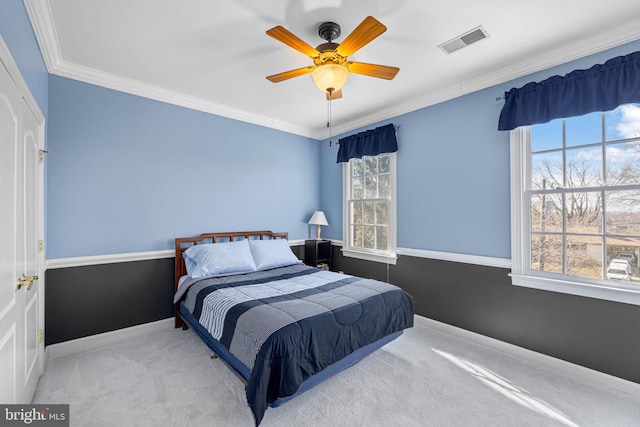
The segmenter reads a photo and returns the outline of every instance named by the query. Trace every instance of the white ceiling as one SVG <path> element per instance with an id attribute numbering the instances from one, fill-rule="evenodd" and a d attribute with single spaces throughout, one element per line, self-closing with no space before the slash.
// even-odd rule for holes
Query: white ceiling
<path id="1" fill-rule="evenodd" d="M 341 41 L 369 14 L 389 28 L 386 32 L 351 56 L 350 60 L 400 67 L 400 71 L 393 81 L 352 74 L 343 88 L 344 98 L 332 102 L 333 135 L 347 131 L 449 99 L 640 38 L 640 0 L 587 1 L 583 0 L 450 0 L 438 2 L 419 0 L 125 0 L 26 0 L 27 8 L 50 73 L 318 139 L 327 138 L 327 102 L 308 74 L 275 84 L 266 80 L 265 76 L 313 64 L 310 58 L 266 35 L 265 31 L 280 24 L 314 47 L 324 41 L 317 34 L 317 26 L 324 21 L 336 21 L 342 28 Z M 480 25 L 484 26 L 490 37 L 446 56 L 437 46 Z"/>

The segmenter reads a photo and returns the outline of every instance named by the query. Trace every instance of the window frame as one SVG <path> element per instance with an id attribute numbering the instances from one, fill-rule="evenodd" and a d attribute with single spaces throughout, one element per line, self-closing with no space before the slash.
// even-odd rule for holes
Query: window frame
<path id="1" fill-rule="evenodd" d="M 513 285 L 567 294 L 637 305 L 640 305 L 640 285 L 635 289 L 628 289 L 622 286 L 614 286 L 608 281 L 601 279 L 592 279 L 567 275 L 549 274 L 542 272 L 535 272 L 530 269 L 530 207 L 527 195 L 527 187 L 531 174 L 531 165 L 529 159 L 532 134 L 531 126 L 522 126 L 510 131 L 510 170 L 511 192 L 511 243 L 512 271 L 510 275 Z"/>
<path id="2" fill-rule="evenodd" d="M 390 161 L 390 192 L 391 194 L 389 202 L 389 245 L 386 251 L 353 247 L 351 244 L 352 239 L 350 221 L 351 216 L 350 214 L 352 163 L 352 159 L 342 164 L 343 186 L 343 239 L 342 252 L 344 256 L 388 264 L 395 265 L 397 260 L 397 152 L 380 154 L 389 155 Z"/>

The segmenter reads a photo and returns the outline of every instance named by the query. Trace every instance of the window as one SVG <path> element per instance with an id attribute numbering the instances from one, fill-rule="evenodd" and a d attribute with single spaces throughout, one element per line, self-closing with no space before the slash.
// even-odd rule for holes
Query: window
<path id="1" fill-rule="evenodd" d="M 375 156 L 364 156 L 359 159 L 353 158 L 343 164 L 343 207 L 344 229 L 343 253 L 347 256 L 393 264 L 396 262 L 396 153 L 385 153 Z"/>
<path id="2" fill-rule="evenodd" d="M 512 164 L 512 255 L 514 284 L 636 304 L 640 303 L 640 104 L 625 104 L 611 111 L 594 113 L 515 129 L 511 134 Z"/>

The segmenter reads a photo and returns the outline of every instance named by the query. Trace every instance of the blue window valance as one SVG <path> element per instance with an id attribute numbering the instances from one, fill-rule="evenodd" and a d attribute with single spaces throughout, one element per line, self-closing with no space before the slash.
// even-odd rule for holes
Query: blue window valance
<path id="1" fill-rule="evenodd" d="M 623 56 L 619 56 L 585 70 L 576 70 L 563 76 L 554 76 L 538 83 L 532 82 L 518 89 L 514 88 L 505 93 L 505 102 L 499 118 L 498 130 L 511 130 L 520 126 L 544 123 L 559 118 L 578 116 L 597 111 L 610 111 L 623 104 L 640 102 L 640 51 Z"/>
<path id="2" fill-rule="evenodd" d="M 360 158 L 363 156 L 376 156 L 383 153 L 390 153 L 398 150 L 395 128 L 393 123 L 373 129 L 362 132 L 339 139 L 339 149 L 336 163 L 347 162 L 352 158 Z"/>

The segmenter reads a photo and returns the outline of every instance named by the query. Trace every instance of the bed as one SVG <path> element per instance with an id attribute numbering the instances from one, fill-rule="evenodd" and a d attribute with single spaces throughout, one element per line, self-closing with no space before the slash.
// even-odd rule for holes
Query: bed
<path id="1" fill-rule="evenodd" d="M 329 271 L 305 265 L 291 252 L 287 234 L 268 231 L 209 233 L 198 236 L 175 239 L 175 326 L 185 328 L 191 327 L 205 343 L 245 384 L 247 402 L 258 426 L 268 406 L 276 407 L 355 363 L 402 334 L 403 330 L 413 326 L 413 301 L 407 293 L 392 284 Z"/>

